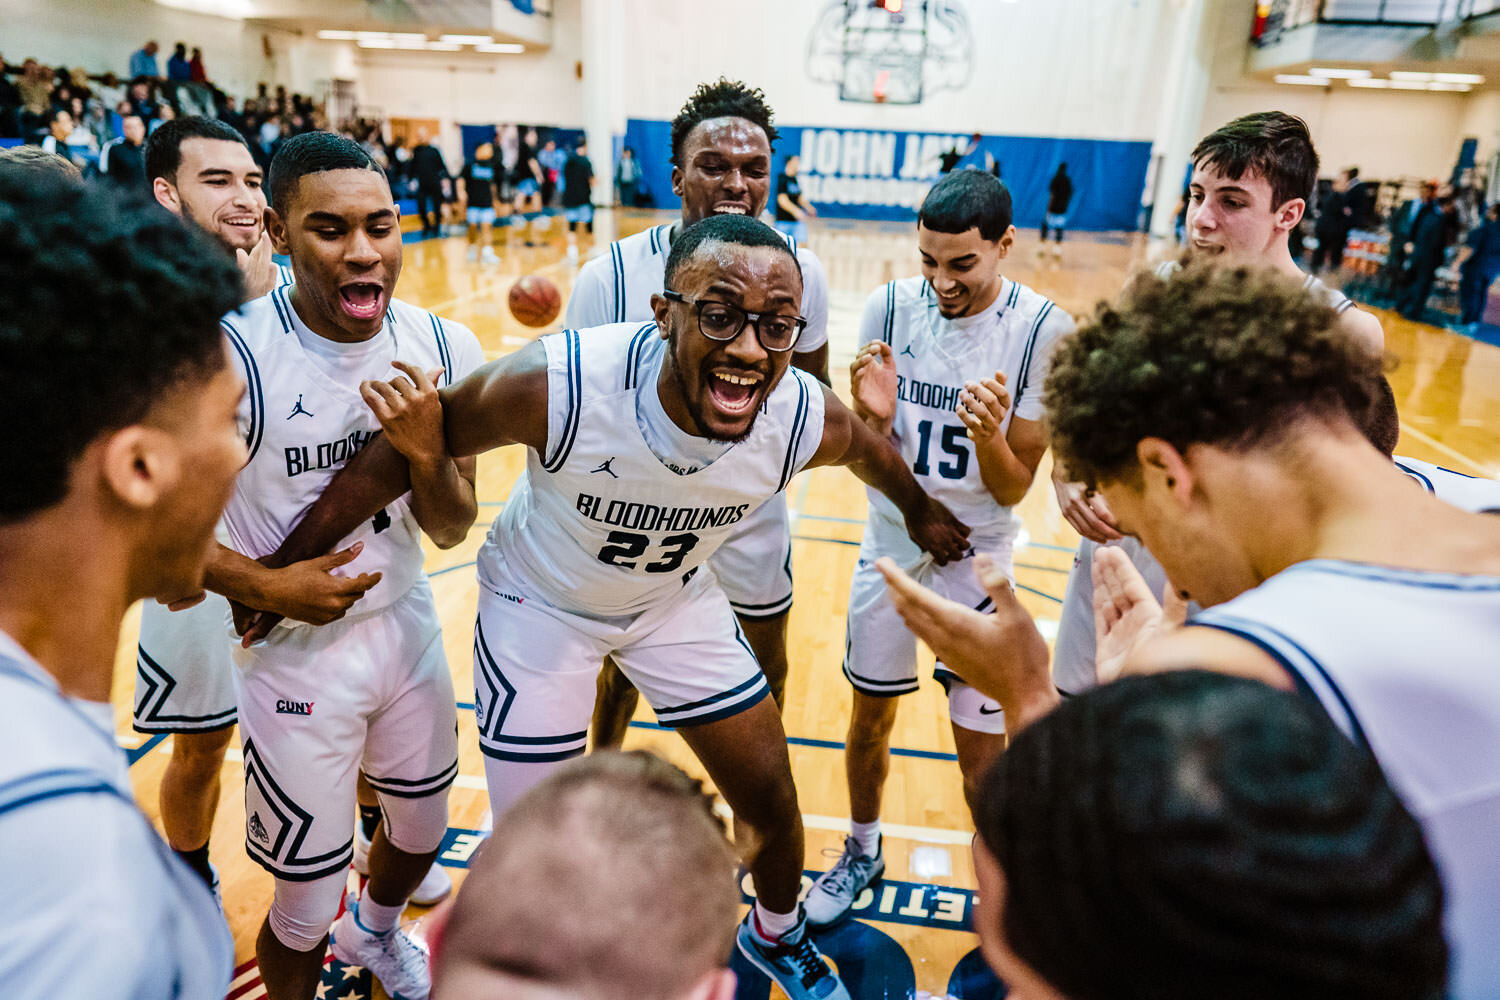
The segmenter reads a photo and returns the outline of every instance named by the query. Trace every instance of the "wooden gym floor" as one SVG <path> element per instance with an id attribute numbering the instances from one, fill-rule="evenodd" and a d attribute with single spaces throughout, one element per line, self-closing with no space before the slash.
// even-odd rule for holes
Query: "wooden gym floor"
<path id="1" fill-rule="evenodd" d="M 973 979 L 975 938 L 967 931 L 974 881 L 968 850 L 971 835 L 941 689 L 931 679 L 927 653 L 922 690 L 902 700 L 885 800 L 887 880 L 859 904 L 859 921 L 821 939 L 825 951 L 843 967 L 855 998 L 925 992 L 983 995 L 984 979 Z M 796 599 L 790 626 L 791 666 L 785 720 L 807 833 L 806 870 L 823 871 L 842 844 L 848 809 L 841 750 L 851 695 L 840 670 L 848 587 L 865 512 L 864 487 L 844 469 L 801 474 L 788 489 L 793 516 Z M 1399 452 L 1476 475 L 1500 478 L 1500 349 L 1378 310 L 1385 327 L 1393 383 L 1404 422 Z M 512 319 L 505 305 L 508 287 L 523 274 L 552 278 L 566 298 L 576 271 L 564 258 L 561 219 L 535 247 L 525 247 L 516 233 L 497 232 L 500 263 L 488 266 L 467 261 L 463 237 L 408 243 L 397 295 L 474 329 L 490 358 L 512 352 L 539 334 Z M 428 564 L 444 624 L 446 649 L 459 699 L 460 772 L 450 798 L 450 833 L 441 858 L 459 883 L 488 808 L 472 713 L 471 639 L 475 604 L 473 560 L 491 519 L 523 465 L 519 448 L 484 456 L 479 475 L 480 515 L 465 544 L 443 553 L 429 547 Z M 829 275 L 831 368 L 837 390 L 848 397 L 847 366 L 856 348 L 858 320 L 866 296 L 885 281 L 919 271 L 912 228 L 905 224 L 819 223 L 809 241 Z M 1032 286 L 1077 316 L 1116 292 L 1130 271 L 1173 252 L 1135 235 L 1069 234 L 1061 262 L 1037 257 L 1035 232 L 1027 230 L 1004 265 L 1007 276 Z M 243 774 L 236 741 L 224 766 L 222 796 L 211 844 L 240 967 L 230 997 L 250 999 L 264 994 L 253 965 L 255 935 L 268 906 L 273 882 L 243 851 Z M 1050 641 L 1077 537 L 1060 517 L 1047 480 L 1051 463 L 1046 458 L 1021 508 L 1028 539 L 1015 556 L 1023 600 Z M 170 739 L 144 737 L 131 729 L 136 615 L 130 616 L 122 636 L 114 687 L 118 740 L 130 753 L 136 792 L 147 814 L 158 816 L 157 787 L 170 753 Z M 581 249 L 586 260 L 614 238 L 671 219 L 667 213 L 605 212 Z M 701 773 L 682 741 L 656 728 L 644 702 L 627 745 L 652 747 L 693 773 Z M 333 965 L 318 996 L 354 1000 L 372 995 L 368 974 Z M 766 980 L 744 976 L 740 995 L 767 997 Z"/>

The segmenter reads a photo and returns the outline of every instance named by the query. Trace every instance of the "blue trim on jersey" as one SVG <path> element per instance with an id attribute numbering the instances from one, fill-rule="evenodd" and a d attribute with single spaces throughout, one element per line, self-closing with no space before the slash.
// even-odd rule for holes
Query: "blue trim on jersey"
<path id="1" fill-rule="evenodd" d="M 656 328 L 655 321 L 643 325 L 632 339 L 628 347 L 627 353 L 625 377 L 625 389 L 632 389 L 636 387 L 639 373 L 638 369 L 645 346 L 649 341 L 649 332 Z"/>
<path id="2" fill-rule="evenodd" d="M 294 273 L 290 267 L 279 263 L 277 266 L 279 274 L 279 283 L 278 287 L 284 287 L 294 285 Z"/>
<path id="3" fill-rule="evenodd" d="M 433 314 L 428 313 L 433 330 L 440 359 L 444 367 L 445 385 L 451 385 L 453 381 L 453 369 L 451 353 L 446 335 L 443 329 L 441 319 Z"/>
<path id="4" fill-rule="evenodd" d="M 1197 616 L 1189 621 L 1189 625 L 1213 628 L 1239 637 L 1252 643 L 1276 660 L 1288 674 L 1300 693 L 1319 706 L 1334 724 L 1339 725 L 1294 659 L 1299 660 L 1324 682 L 1344 713 L 1347 726 L 1338 726 L 1355 742 L 1368 749 L 1370 745 L 1352 705 L 1338 684 L 1317 659 L 1290 637 L 1266 624 L 1225 614 L 1215 614 L 1211 617 Z"/>
<path id="5" fill-rule="evenodd" d="M 1032 325 L 1023 354 L 1020 366 L 1021 375 L 1018 389 L 1015 395 L 1015 404 L 1020 402 L 1029 384 L 1029 370 L 1036 343 L 1043 324 L 1054 307 L 1054 303 L 1048 299 Z"/>
<path id="6" fill-rule="evenodd" d="M 808 398 L 808 388 L 803 375 L 797 368 L 789 369 L 797 380 L 799 391 L 798 405 L 777 492 L 784 490 L 797 470 L 794 467 L 810 406 Z"/>
<path id="7" fill-rule="evenodd" d="M 1014 308 L 1018 303 L 1020 291 L 1020 284 L 1011 280 L 1011 289 L 1006 302 L 1006 308 Z"/>
<path id="8" fill-rule="evenodd" d="M 426 797 L 448 788 L 456 778 L 458 773 L 458 761 L 456 757 L 452 764 L 437 774 L 424 779 L 412 780 L 384 778 L 378 779 L 366 774 L 367 783 L 376 790 L 399 798 L 419 798 Z"/>
<path id="9" fill-rule="evenodd" d="M 1283 572 L 1327 572 L 1350 577 L 1424 589 L 1471 592 L 1500 591 L 1500 576 L 1488 575 L 1475 575 L 1406 569 L 1329 559 L 1311 559 L 1294 565 Z"/>
<path id="10" fill-rule="evenodd" d="M 254 358 L 243 338 L 227 319 L 221 319 L 221 327 L 225 332 L 233 348 L 240 358 L 246 374 L 247 389 L 250 405 L 250 425 L 246 433 L 246 444 L 248 452 L 247 465 L 255 458 L 262 440 L 264 431 L 264 400 L 263 383 Z"/>
<path id="11" fill-rule="evenodd" d="M 651 245 L 653 255 L 660 254 L 666 251 L 665 235 L 665 231 L 670 228 L 670 224 L 654 227 L 650 230 L 650 234 L 649 238 Z"/>
<path id="12" fill-rule="evenodd" d="M 284 285 L 273 290 L 271 294 L 272 301 L 283 326 L 283 333 L 288 334 L 293 333 L 294 327 L 291 317 L 291 308 L 289 302 L 285 298 Z"/>
<path id="13" fill-rule="evenodd" d="M 623 258 L 618 242 L 610 244 L 611 263 L 614 295 L 614 311 L 613 322 L 624 322 L 625 296 L 624 273 Z"/>
<path id="14" fill-rule="evenodd" d="M 887 345 L 892 345 L 895 304 L 895 293 L 896 283 L 894 281 L 886 283 L 886 310 L 882 338 Z"/>
<path id="15" fill-rule="evenodd" d="M 1416 470 L 1404 465 L 1399 460 L 1394 463 L 1398 469 L 1417 481 L 1430 493 L 1436 493 L 1433 483 L 1427 476 Z"/>
<path id="16" fill-rule="evenodd" d="M 562 468 L 576 439 L 580 419 L 582 402 L 581 371 L 581 348 L 579 334 L 573 330 L 563 330 L 567 353 L 567 380 L 569 396 L 567 414 L 562 434 L 553 455 L 543 462 L 544 471 L 555 474 Z"/>
<path id="17" fill-rule="evenodd" d="M 123 800 L 123 792 L 96 772 L 80 768 L 50 770 L 23 776 L 0 787 L 0 816 L 33 804 L 59 797 L 81 794 L 108 794 Z"/>

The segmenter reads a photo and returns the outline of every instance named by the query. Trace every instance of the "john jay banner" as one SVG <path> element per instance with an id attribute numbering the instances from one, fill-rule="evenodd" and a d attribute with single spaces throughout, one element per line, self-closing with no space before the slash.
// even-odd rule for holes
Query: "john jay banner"
<path id="1" fill-rule="evenodd" d="M 964 134 L 779 126 L 780 136 L 774 147 L 772 184 L 789 154 L 801 155 L 799 177 L 804 194 L 824 218 L 909 221 L 939 175 L 939 156 L 948 149 L 968 150 L 972 138 Z M 1074 192 L 1068 214 L 1068 228 L 1086 230 L 1135 230 L 1150 156 L 1150 142 L 1139 141 L 982 135 L 979 147 L 960 161 L 957 169 L 984 169 L 996 161 L 1013 198 L 1015 224 L 1019 227 L 1038 227 L 1047 207 L 1049 183 L 1059 164 L 1066 161 Z M 670 124 L 664 121 L 629 119 L 624 143 L 634 149 L 656 207 L 676 208 L 680 205 L 670 188 Z"/>

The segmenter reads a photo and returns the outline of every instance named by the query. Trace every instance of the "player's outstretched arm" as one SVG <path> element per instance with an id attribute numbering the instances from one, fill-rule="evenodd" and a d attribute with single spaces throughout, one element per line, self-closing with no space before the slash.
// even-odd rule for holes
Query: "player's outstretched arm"
<path id="1" fill-rule="evenodd" d="M 823 439 L 807 466 L 845 465 L 864 482 L 887 496 L 903 514 L 909 535 L 941 565 L 962 558 L 969 550 L 967 538 L 970 530 L 944 506 L 924 492 L 892 443 L 876 434 L 839 401 L 832 390 L 824 387 L 825 413 Z"/>

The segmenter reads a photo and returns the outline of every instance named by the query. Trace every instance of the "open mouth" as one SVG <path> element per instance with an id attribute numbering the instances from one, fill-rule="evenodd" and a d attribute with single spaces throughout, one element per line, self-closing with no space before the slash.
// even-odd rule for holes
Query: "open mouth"
<path id="1" fill-rule="evenodd" d="M 708 373 L 708 390 L 714 404 L 725 416 L 734 419 L 753 411 L 758 404 L 765 378 L 761 373 L 751 370 L 736 368 L 718 368 Z"/>
<path id="2" fill-rule="evenodd" d="M 223 219 L 224 224 L 237 228 L 254 229 L 260 224 L 260 217 L 253 215 L 234 215 Z"/>
<path id="3" fill-rule="evenodd" d="M 742 202 L 726 202 L 715 203 L 713 210 L 715 214 L 749 215 L 749 206 Z"/>
<path id="4" fill-rule="evenodd" d="M 1224 249 L 1220 245 L 1195 239 L 1193 242 L 1194 249 L 1202 252 L 1211 253 L 1220 253 Z"/>
<path id="5" fill-rule="evenodd" d="M 355 282 L 340 287 L 339 292 L 341 304 L 346 314 L 357 320 L 368 320 L 378 317 L 381 313 L 384 288 L 380 284 L 369 282 Z"/>

